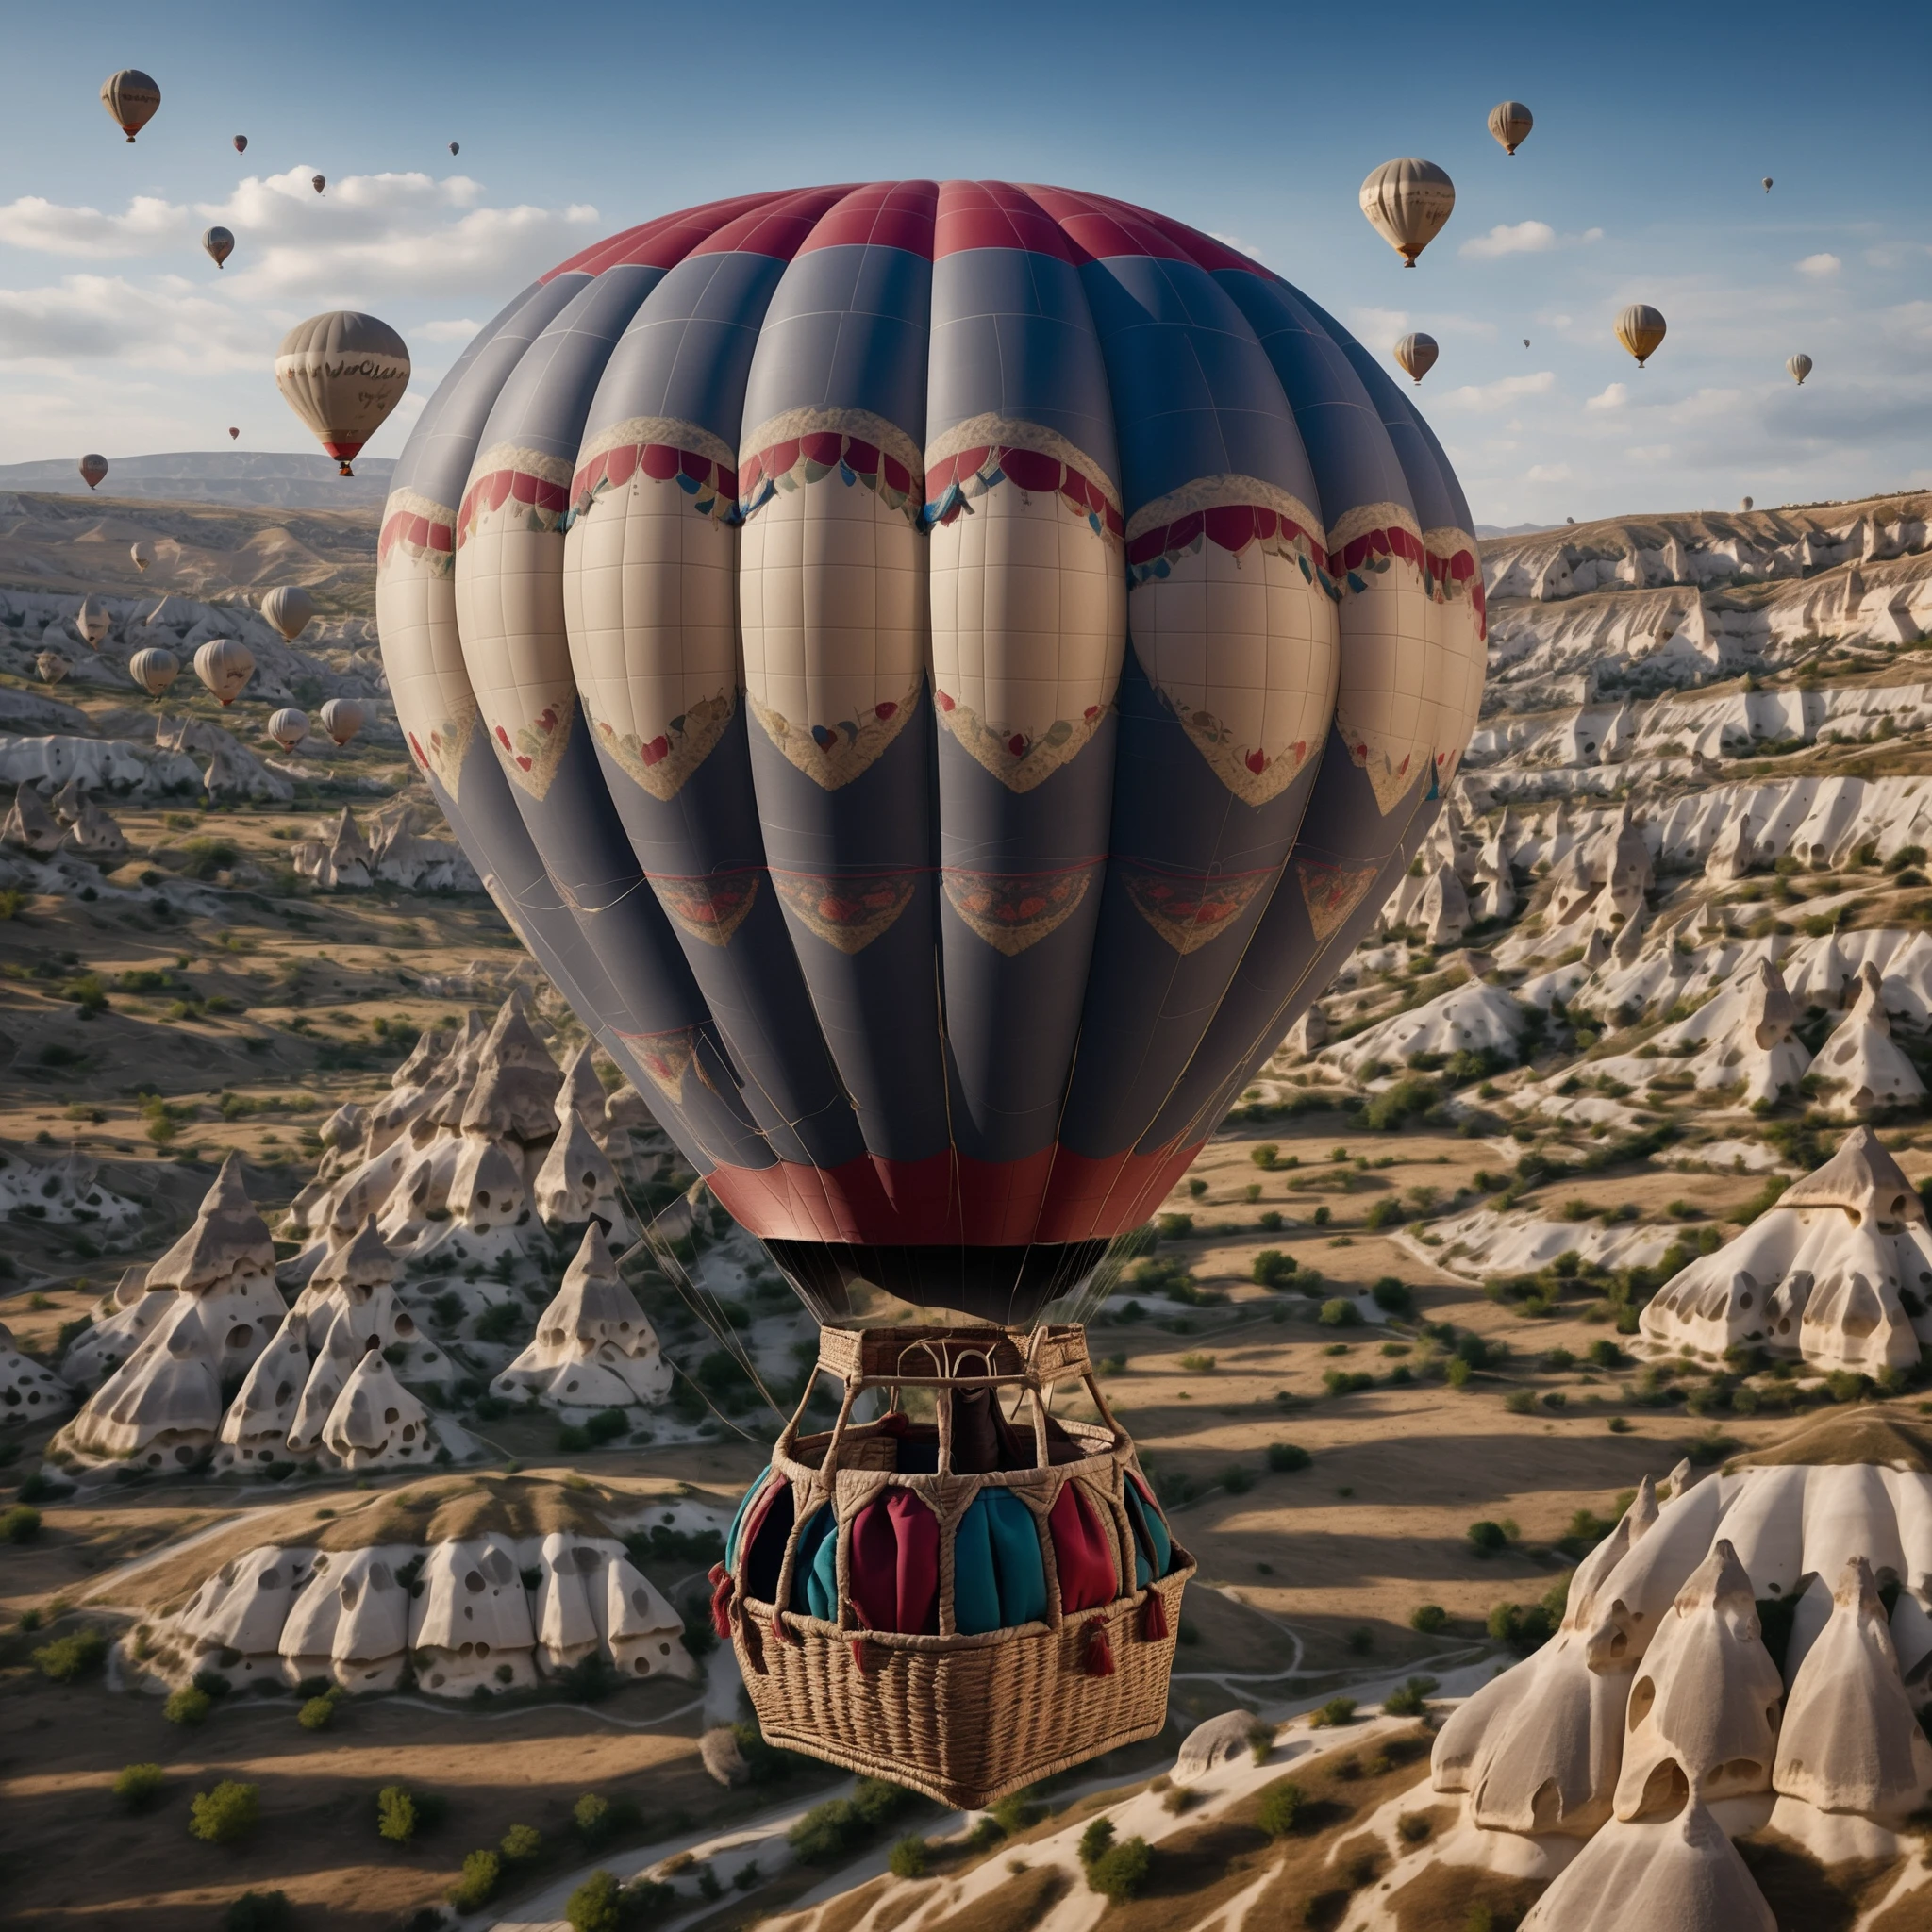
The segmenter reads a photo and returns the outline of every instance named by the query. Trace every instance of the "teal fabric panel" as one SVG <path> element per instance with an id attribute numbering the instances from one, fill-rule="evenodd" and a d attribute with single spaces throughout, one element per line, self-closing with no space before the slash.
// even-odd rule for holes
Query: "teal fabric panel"
<path id="1" fill-rule="evenodd" d="M 987 1504 L 993 1491 L 982 1491 L 960 1520 L 955 1537 L 954 1607 L 957 1629 L 963 1634 L 981 1634 L 1004 1627 L 993 1556 Z"/>
<path id="2" fill-rule="evenodd" d="M 1143 1588 L 1157 1576 L 1164 1576 L 1172 1565 L 1172 1541 L 1162 1515 L 1137 1480 L 1130 1474 L 1125 1487 L 1125 1498 L 1135 1537 L 1136 1588 Z"/>
<path id="3" fill-rule="evenodd" d="M 829 1505 L 824 1505 L 810 1517 L 801 1533 L 795 1557 L 791 1610 L 826 1621 L 837 1621 L 837 1528 L 835 1513 Z"/>
<path id="4" fill-rule="evenodd" d="M 727 1571 L 735 1567 L 738 1540 L 747 1512 L 771 1474 L 770 1466 L 766 1467 L 746 1490 L 738 1506 L 725 1540 L 724 1564 Z"/>

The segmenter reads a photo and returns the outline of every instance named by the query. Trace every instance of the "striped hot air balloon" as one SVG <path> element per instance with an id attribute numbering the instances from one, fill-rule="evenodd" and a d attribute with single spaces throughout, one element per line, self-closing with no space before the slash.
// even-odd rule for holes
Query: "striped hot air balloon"
<path id="1" fill-rule="evenodd" d="M 378 618 L 390 684 L 410 751 L 508 918 L 651 1103 L 687 1158 L 823 1316 L 846 1310 L 854 1278 L 985 1319 L 1024 1321 L 1090 1274 L 1111 1237 L 1142 1222 L 1365 926 L 1430 824 L 1477 714 L 1486 625 L 1471 515 L 1441 446 L 1381 367 L 1319 307 L 1255 260 L 1159 215 L 1091 194 L 994 183 L 907 181 L 746 196 L 661 218 L 583 251 L 520 294 L 475 340 L 427 405 L 396 468 L 379 541 Z"/>

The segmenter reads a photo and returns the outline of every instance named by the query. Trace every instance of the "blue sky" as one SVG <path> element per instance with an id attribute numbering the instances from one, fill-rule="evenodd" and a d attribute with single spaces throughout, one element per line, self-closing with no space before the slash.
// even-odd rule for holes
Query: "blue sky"
<path id="1" fill-rule="evenodd" d="M 1495 524 L 1861 494 L 1932 480 L 1932 225 L 1920 129 L 1932 16 L 1895 8 L 1874 36 L 1797 8 L 1322 8 L 1029 5 L 663 8 L 632 4 L 269 7 L 94 4 L 86 8 L 6 9 L 9 139 L 0 180 L 0 460 L 189 448 L 310 446 L 272 385 L 273 348 L 289 323 L 325 307 L 370 308 L 405 332 L 419 371 L 410 400 L 370 447 L 386 456 L 473 327 L 533 274 L 591 239 L 656 213 L 749 188 L 891 175 L 994 175 L 1086 187 L 1147 204 L 1249 247 L 1383 351 L 1405 327 L 1434 333 L 1443 353 L 1419 397 L 1457 461 L 1478 518 Z M 1457 182 L 1457 213 L 1411 274 L 1362 221 L 1355 197 L 1369 169 L 1402 153 L 1436 159 Z M 101 79 L 120 65 L 145 67 L 164 92 L 160 114 L 129 148 L 97 103 Z M 1665 310 L 1670 339 L 1641 373 L 1610 338 L 1616 308 L 1640 298 Z M 1487 108 L 1507 94 L 1532 106 L 1537 129 L 1513 161 L 1486 134 Z M 196 244 L 211 220 L 237 231 L 238 253 L 220 275 Z M 1782 367 L 1801 347 L 1818 366 L 1801 391 Z"/>

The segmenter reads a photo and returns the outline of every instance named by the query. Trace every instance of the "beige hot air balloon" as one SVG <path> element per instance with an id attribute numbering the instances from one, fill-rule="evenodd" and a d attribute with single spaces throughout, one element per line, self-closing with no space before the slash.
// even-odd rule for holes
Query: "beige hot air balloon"
<path id="1" fill-rule="evenodd" d="M 320 195 L 324 192 L 326 184 L 325 176 L 318 173 L 311 176 L 311 185 L 315 192 Z"/>
<path id="2" fill-rule="evenodd" d="M 203 248 L 221 269 L 234 249 L 235 239 L 231 231 L 220 225 L 208 228 L 202 239 Z"/>
<path id="3" fill-rule="evenodd" d="M 1447 173 L 1432 162 L 1413 157 L 1388 160 L 1370 174 L 1361 186 L 1359 203 L 1364 216 L 1412 268 L 1421 252 L 1447 223 L 1455 204 L 1455 188 Z"/>
<path id="4" fill-rule="evenodd" d="M 96 598 L 90 596 L 83 599 L 75 618 L 75 629 L 90 648 L 95 648 L 108 634 L 110 625 L 110 616 L 106 607 Z"/>
<path id="5" fill-rule="evenodd" d="M 253 655 L 240 640 L 223 639 L 206 642 L 194 653 L 193 667 L 196 675 L 225 708 L 232 704 L 246 685 L 256 665 Z"/>
<path id="6" fill-rule="evenodd" d="M 326 701 L 320 709 L 319 718 L 323 730 L 338 747 L 345 746 L 362 728 L 366 721 L 365 709 L 357 700 L 345 698 L 337 698 Z"/>
<path id="7" fill-rule="evenodd" d="M 1394 345 L 1393 355 L 1398 363 L 1418 385 L 1438 360 L 1439 345 L 1433 338 L 1424 333 L 1416 332 L 1404 335 Z"/>
<path id="8" fill-rule="evenodd" d="M 313 619 L 316 607 L 310 594 L 299 586 L 284 586 L 271 591 L 262 598 L 260 607 L 262 617 L 291 644 Z"/>
<path id="9" fill-rule="evenodd" d="M 153 559 L 153 552 L 151 547 L 145 541 L 138 541 L 130 547 L 130 557 L 138 571 L 145 573 Z"/>
<path id="10" fill-rule="evenodd" d="M 1661 312 L 1647 304 L 1632 304 L 1625 307 L 1617 317 L 1615 327 L 1616 338 L 1635 358 L 1641 368 L 1662 342 L 1668 326 Z"/>
<path id="11" fill-rule="evenodd" d="M 1522 102 L 1505 99 L 1491 109 L 1488 119 L 1489 131 L 1511 158 L 1532 129 L 1534 124 L 1531 110 Z"/>
<path id="12" fill-rule="evenodd" d="M 179 663 L 174 653 L 164 647 L 151 646 L 134 652 L 129 658 L 128 670 L 135 680 L 153 697 L 159 697 L 178 676 Z"/>
<path id="13" fill-rule="evenodd" d="M 34 660 L 37 672 L 42 680 L 50 685 L 56 685 L 70 675 L 71 667 L 66 658 L 57 651 L 47 649 L 39 653 Z"/>
<path id="14" fill-rule="evenodd" d="M 1802 386 L 1814 365 L 1811 357 L 1800 351 L 1788 358 L 1786 366 L 1797 384 Z"/>
<path id="15" fill-rule="evenodd" d="M 108 471 L 108 464 L 105 458 L 96 453 L 88 453 L 81 458 L 77 466 L 79 473 L 92 491 L 105 478 Z"/>
<path id="16" fill-rule="evenodd" d="M 282 341 L 275 361 L 276 384 L 292 409 L 319 438 L 325 452 L 339 459 L 341 475 L 353 475 L 351 461 L 401 399 L 410 376 L 410 360 L 406 344 L 391 326 L 371 315 L 351 311 L 331 311 L 298 324 Z"/>
<path id="17" fill-rule="evenodd" d="M 128 69 L 114 73 L 101 87 L 100 97 L 110 117 L 124 131 L 129 143 L 133 143 L 139 131 L 152 117 L 160 105 L 160 92 L 152 77 L 140 70 Z"/>
<path id="18" fill-rule="evenodd" d="M 272 714 L 267 724 L 268 735 L 285 752 L 292 751 L 308 736 L 310 723 L 305 711 L 294 708 L 282 708 Z"/>

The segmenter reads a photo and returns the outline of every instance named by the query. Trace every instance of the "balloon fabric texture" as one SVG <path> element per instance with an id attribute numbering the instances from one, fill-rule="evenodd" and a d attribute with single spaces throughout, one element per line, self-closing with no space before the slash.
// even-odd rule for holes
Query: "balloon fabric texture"
<path id="1" fill-rule="evenodd" d="M 856 1283 L 988 1321 L 1024 1323 L 1089 1279 L 1113 1237 L 1141 1225 L 1361 933 L 1429 826 L 1478 713 L 1487 627 L 1471 514 L 1440 444 L 1374 356 L 1271 270 L 1175 221 L 1092 194 L 997 183 L 908 181 L 747 195 L 651 221 L 581 252 L 521 293 L 475 339 L 423 412 L 395 471 L 378 543 L 378 617 L 389 680 L 412 756 L 510 923 L 726 1208 L 770 1249 L 822 1320 L 850 1315 Z"/>

